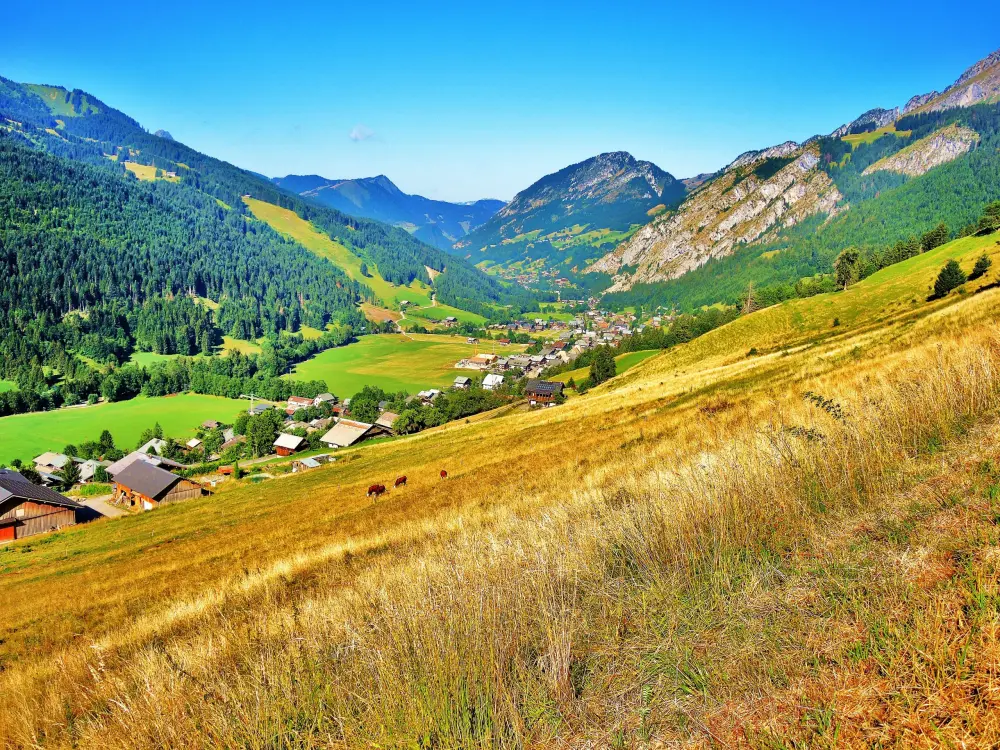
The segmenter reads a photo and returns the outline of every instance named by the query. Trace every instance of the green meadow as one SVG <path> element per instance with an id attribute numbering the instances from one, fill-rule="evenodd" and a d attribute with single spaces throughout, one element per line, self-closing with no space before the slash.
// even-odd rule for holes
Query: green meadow
<path id="1" fill-rule="evenodd" d="M 661 353 L 657 350 L 647 350 L 645 351 L 629 352 L 615 357 L 616 367 L 616 374 L 621 374 L 631 368 L 643 361 L 655 355 Z M 577 383 L 589 377 L 590 370 L 588 366 L 556 375 L 551 379 L 565 383 L 572 377 Z"/>
<path id="2" fill-rule="evenodd" d="M 0 380 L 0 392 L 4 392 L 14 390 L 17 388 L 17 384 L 15 382 L 6 380 Z"/>
<path id="3" fill-rule="evenodd" d="M 300 217 L 292 211 L 256 199 L 246 198 L 246 203 L 256 218 L 265 222 L 278 232 L 298 242 L 316 255 L 327 259 L 340 268 L 351 278 L 370 287 L 387 306 L 397 308 L 400 302 L 405 300 L 415 305 L 431 305 L 431 287 L 417 280 L 407 287 L 397 286 L 384 280 L 373 263 L 367 263 L 369 276 L 361 274 L 362 259 Z"/>
<path id="4" fill-rule="evenodd" d="M 118 446 L 124 450 L 133 449 L 143 431 L 159 422 L 168 437 L 181 438 L 190 437 L 201 423 L 209 419 L 230 422 L 247 406 L 247 402 L 206 395 L 182 394 L 177 396 L 154 398 L 141 397 L 127 401 L 17 415 L 0 418 L 0 464 L 8 464 L 15 458 L 26 460 L 48 450 L 60 451 L 68 444 L 97 439 L 104 428 L 110 430 Z"/>
<path id="5" fill-rule="evenodd" d="M 451 385 L 457 375 L 472 374 L 468 371 L 455 369 L 455 362 L 476 354 L 477 346 L 466 343 L 466 338 L 459 336 L 382 334 L 362 337 L 358 342 L 324 351 L 307 361 L 299 364 L 287 378 L 303 380 L 324 380 L 331 391 L 342 398 L 351 397 L 366 385 L 374 385 L 391 392 L 404 390 L 412 394 L 424 389 Z M 492 351 L 487 342 L 478 351 L 483 352 Z"/>
<path id="6" fill-rule="evenodd" d="M 433 322 L 439 322 L 452 316 L 461 322 L 469 322 L 478 325 L 483 325 L 487 321 L 484 317 L 477 314 L 442 304 L 434 306 L 423 307 L 419 309 L 407 308 L 406 313 L 407 319 L 421 319 Z"/>

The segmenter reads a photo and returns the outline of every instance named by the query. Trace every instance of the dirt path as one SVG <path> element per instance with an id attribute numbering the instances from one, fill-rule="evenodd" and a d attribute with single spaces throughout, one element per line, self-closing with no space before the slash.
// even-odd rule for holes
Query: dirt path
<path id="1" fill-rule="evenodd" d="M 78 502 L 103 517 L 114 518 L 126 515 L 126 511 L 113 505 L 109 502 L 113 495 L 105 495 L 103 496 L 88 498 L 80 498 Z"/>

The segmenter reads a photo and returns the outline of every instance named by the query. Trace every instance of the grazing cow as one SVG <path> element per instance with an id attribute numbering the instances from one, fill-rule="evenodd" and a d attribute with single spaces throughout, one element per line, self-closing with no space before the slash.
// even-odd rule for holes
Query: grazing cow
<path id="1" fill-rule="evenodd" d="M 401 486 L 405 486 L 407 482 L 407 477 L 404 475 L 396 479 L 394 484 L 394 488 L 398 488 Z"/>
<path id="2" fill-rule="evenodd" d="M 440 474 L 441 479 L 445 479 L 449 476 L 446 470 L 442 470 L 441 469 Z"/>
<path id="3" fill-rule="evenodd" d="M 383 494 L 386 492 L 386 487 L 381 484 L 375 484 L 368 487 L 367 497 L 372 498 L 372 497 L 376 500 Z"/>

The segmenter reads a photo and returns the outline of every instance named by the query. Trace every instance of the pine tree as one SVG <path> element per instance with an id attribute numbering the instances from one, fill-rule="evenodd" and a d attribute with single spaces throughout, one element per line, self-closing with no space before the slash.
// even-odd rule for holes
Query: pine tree
<path id="1" fill-rule="evenodd" d="M 977 260 L 972 273 L 969 277 L 970 280 L 974 280 L 983 277 L 989 270 L 992 264 L 992 260 L 984 253 Z"/>
<path id="2" fill-rule="evenodd" d="M 616 375 L 616 364 L 610 348 L 606 346 L 601 346 L 596 352 L 590 368 L 590 379 L 593 385 L 597 385 L 608 380 Z"/>
<path id="3" fill-rule="evenodd" d="M 949 292 L 965 283 L 967 278 L 957 262 L 953 259 L 948 261 L 940 273 L 934 285 L 934 294 L 935 298 L 941 298 L 946 296 Z"/>

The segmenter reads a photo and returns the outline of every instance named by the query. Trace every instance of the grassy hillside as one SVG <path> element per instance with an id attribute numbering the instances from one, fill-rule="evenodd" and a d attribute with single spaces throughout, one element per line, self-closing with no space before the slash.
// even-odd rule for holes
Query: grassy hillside
<path id="1" fill-rule="evenodd" d="M 616 367 L 616 373 L 620 375 L 647 359 L 660 353 L 659 351 L 636 351 L 619 355 L 615 357 Z M 589 377 L 590 370 L 589 366 L 565 372 L 555 376 L 551 379 L 566 383 L 572 378 L 578 383 Z"/>
<path id="2" fill-rule="evenodd" d="M 349 397 L 361 390 L 365 385 L 374 385 L 390 392 L 405 390 L 412 394 L 424 389 L 451 385 L 457 376 L 468 372 L 454 369 L 455 362 L 477 353 L 476 345 L 467 344 L 465 336 L 415 335 L 364 336 L 356 343 L 322 352 L 311 359 L 296 366 L 294 372 L 286 377 L 302 380 L 325 380 L 331 391 L 342 397 Z M 507 347 L 522 351 L 524 347 Z M 479 351 L 488 351 L 486 344 Z"/>
<path id="3" fill-rule="evenodd" d="M 332 466 L 119 520 L 104 521 L 0 548 L 0 734 L 16 744 L 79 747 L 246 746 L 346 747 L 741 746 L 780 747 L 990 745 L 1000 740 L 995 683 L 1000 625 L 996 525 L 1000 456 L 995 439 L 1000 401 L 997 271 L 940 301 L 923 302 L 933 266 L 952 254 L 967 261 L 979 248 L 952 244 L 820 301 L 815 313 L 795 302 L 755 313 L 656 358 L 557 408 L 454 424 L 388 443 L 342 451 Z M 364 497 L 367 486 L 404 473 L 410 482 L 374 505 Z"/>
<path id="4" fill-rule="evenodd" d="M 178 438 L 192 435 L 197 427 L 208 418 L 228 422 L 248 406 L 246 402 L 196 394 L 183 394 L 178 396 L 152 399 L 141 397 L 128 401 L 53 411 L 10 416 L 0 419 L 0 464 L 9 464 L 15 457 L 26 461 L 46 451 L 61 451 L 65 445 L 96 439 L 104 429 L 110 429 L 119 447 L 132 449 L 142 432 L 159 422 L 167 436 Z"/>
<path id="5" fill-rule="evenodd" d="M 361 271 L 362 259 L 290 210 L 251 198 L 244 198 L 245 202 L 255 217 L 265 222 L 278 232 L 295 240 L 317 255 L 327 259 L 342 270 L 351 278 L 370 287 L 384 304 L 392 308 L 397 308 L 400 301 L 407 300 L 416 305 L 431 305 L 431 287 L 416 279 L 409 287 L 400 287 L 384 280 L 373 262 L 367 262 L 369 276 L 364 276 Z"/>

